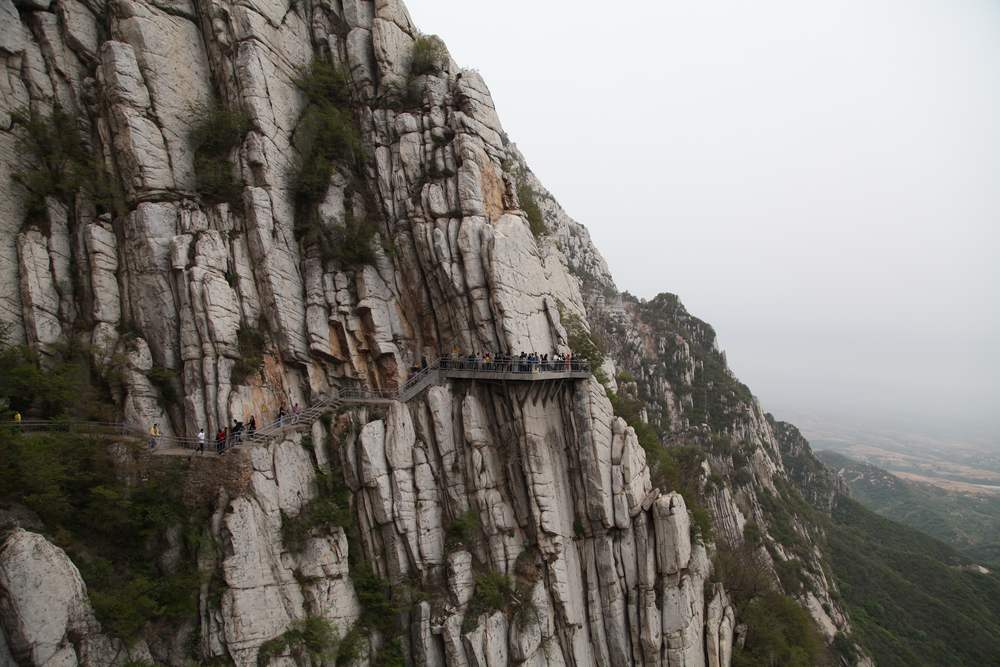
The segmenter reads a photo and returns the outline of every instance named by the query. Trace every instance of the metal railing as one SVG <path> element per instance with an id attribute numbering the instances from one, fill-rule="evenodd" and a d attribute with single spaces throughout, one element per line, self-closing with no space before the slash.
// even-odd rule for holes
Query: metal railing
<path id="1" fill-rule="evenodd" d="M 373 390 L 359 384 L 336 389 L 298 413 L 289 413 L 251 431 L 245 427 L 239 434 L 228 433 L 226 439 L 220 443 L 215 435 L 207 433 L 203 443 L 196 437 L 172 436 L 165 435 L 153 436 L 146 430 L 120 422 L 103 422 L 63 419 L 10 421 L 9 425 L 23 432 L 64 432 L 127 437 L 155 443 L 154 451 L 173 448 L 198 449 L 203 444 L 205 451 L 223 451 L 243 445 L 264 444 L 276 436 L 311 424 L 325 413 L 336 408 L 342 403 L 384 403 L 398 400 L 407 401 L 433 381 L 452 375 L 459 378 L 494 377 L 498 375 L 532 376 L 541 379 L 588 375 L 592 372 L 589 363 L 586 359 L 561 360 L 512 357 L 504 355 L 493 358 L 470 356 L 453 357 L 448 355 L 439 358 L 433 364 L 414 371 L 399 390 Z"/>
<path id="2" fill-rule="evenodd" d="M 591 373 L 589 361 L 582 359 L 559 360 L 555 359 L 543 360 L 535 358 L 505 357 L 493 359 L 484 359 L 476 357 L 460 357 L 456 358 L 442 357 L 430 369 L 449 371 L 465 371 L 489 373 L 516 374 L 551 373 Z"/>
<path id="3" fill-rule="evenodd" d="M 103 422 L 80 420 L 56 419 L 47 420 L 35 419 L 7 422 L 10 426 L 24 433 L 54 432 L 123 437 L 142 440 L 148 442 L 155 441 L 157 447 L 165 445 L 197 447 L 198 439 L 178 436 L 163 435 L 153 436 L 146 430 L 121 422 Z"/>

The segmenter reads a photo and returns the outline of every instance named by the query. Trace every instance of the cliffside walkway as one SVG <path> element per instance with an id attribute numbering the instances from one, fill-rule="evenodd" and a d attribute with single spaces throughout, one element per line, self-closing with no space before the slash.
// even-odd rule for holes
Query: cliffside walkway
<path id="1" fill-rule="evenodd" d="M 592 375 L 587 360 L 554 360 L 544 361 L 514 357 L 486 360 L 475 357 L 442 357 L 433 364 L 415 371 L 398 390 L 373 390 L 361 385 L 337 388 L 296 415 L 289 415 L 261 427 L 251 434 L 246 432 L 235 442 L 229 442 L 223 450 L 264 444 L 288 433 L 308 429 L 317 419 L 346 405 L 385 405 L 413 400 L 428 388 L 453 381 L 528 382 L 549 382 L 565 380 L 586 380 Z M 66 420 L 25 420 L 14 426 L 24 432 L 67 432 L 114 439 L 125 439 L 148 443 L 152 438 L 147 431 L 127 424 Z M 162 435 L 155 438 L 156 446 L 150 449 L 151 454 L 159 456 L 218 456 L 214 434 L 206 434 L 203 454 L 196 451 L 200 445 L 197 438 Z"/>

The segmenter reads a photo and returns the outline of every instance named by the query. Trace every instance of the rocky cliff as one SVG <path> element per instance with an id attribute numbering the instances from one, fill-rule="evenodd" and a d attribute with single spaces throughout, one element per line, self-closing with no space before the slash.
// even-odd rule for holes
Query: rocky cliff
<path id="1" fill-rule="evenodd" d="M 829 639 L 846 629 L 810 525 L 792 503 L 806 487 L 813 504 L 829 503 L 828 491 L 788 472 L 788 461 L 805 454 L 730 373 L 711 329 L 668 294 L 647 303 L 619 293 L 585 229 L 562 212 L 505 134 L 480 75 L 456 66 L 439 40 L 422 35 L 399 0 L 0 0 L 0 320 L 47 365 L 68 351 L 84 353 L 125 420 L 142 428 L 157 422 L 165 436 L 192 437 L 249 417 L 272 419 L 280 404 L 312 404 L 340 386 L 394 389 L 413 366 L 444 351 L 558 353 L 587 348 L 602 370 L 590 381 L 546 385 L 458 382 L 432 388 L 406 405 L 346 410 L 287 438 L 226 455 L 240 482 L 201 480 L 213 501 L 196 567 L 202 575 L 197 617 L 144 629 L 127 643 L 101 628 L 75 563 L 30 525 L 9 530 L 0 549 L 0 662 L 27 665 L 158 663 L 321 664 L 326 659 L 297 649 L 293 636 L 311 619 L 325 619 L 354 651 L 340 662 L 436 665 L 565 664 L 729 665 L 740 621 L 725 590 L 711 575 L 715 544 L 743 544 L 748 523 L 755 527 L 752 547 L 783 587 L 809 609 Z M 348 520 L 311 521 L 297 540 L 290 537 L 329 495 L 332 486 L 350 510 Z M 698 452 L 677 478 L 657 474 L 655 447 Z M 377 607 L 386 595 L 371 581 L 391 584 L 392 607 Z M 699 525 L 700 511 L 711 515 L 714 531 Z M 787 562 L 802 576 L 786 582 Z"/>

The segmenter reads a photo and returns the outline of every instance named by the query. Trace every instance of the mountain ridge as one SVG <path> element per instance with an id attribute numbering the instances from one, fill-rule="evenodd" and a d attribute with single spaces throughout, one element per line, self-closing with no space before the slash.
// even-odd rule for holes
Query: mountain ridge
<path id="1" fill-rule="evenodd" d="M 858 646 L 823 549 L 839 490 L 793 427 L 774 420 L 729 369 L 711 326 L 689 314 L 674 294 L 643 301 L 619 292 L 586 229 L 565 214 L 506 136 L 483 77 L 454 63 L 440 39 L 419 33 L 404 5 L 396 0 L 121 2 L 0 0 L 0 56 L 4 64 L 0 175 L 12 183 L 0 192 L 0 315 L 6 327 L 0 399 L 29 417 L 123 420 L 144 431 L 156 425 L 163 437 L 213 435 L 237 421 L 265 423 L 295 404 L 310 405 L 342 388 L 394 391 L 421 362 L 444 353 L 574 354 L 592 361 L 593 379 L 535 389 L 528 383 L 447 382 L 402 405 L 345 407 L 260 446 L 171 461 L 145 452 L 145 444 L 3 427 L 4 511 L 0 525 L 0 659 L 19 665 L 231 664 L 680 665 L 871 663 Z"/>

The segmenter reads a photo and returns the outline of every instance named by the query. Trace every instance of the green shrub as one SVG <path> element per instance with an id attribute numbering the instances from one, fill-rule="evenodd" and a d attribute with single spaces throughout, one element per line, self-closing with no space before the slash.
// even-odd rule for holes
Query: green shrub
<path id="1" fill-rule="evenodd" d="M 713 527 L 711 514 L 706 507 L 703 506 L 697 495 L 689 498 L 685 495 L 685 501 L 691 515 L 691 538 L 707 542 L 713 538 Z"/>
<path id="2" fill-rule="evenodd" d="M 150 381 L 158 390 L 166 403 L 175 405 L 180 403 L 180 397 L 175 384 L 177 376 L 177 372 L 171 369 L 159 366 L 155 366 L 147 373 L 147 377 Z"/>
<path id="3" fill-rule="evenodd" d="M 760 546 L 763 542 L 763 536 L 757 523 L 753 521 L 749 521 L 744 525 L 743 532 L 743 537 L 744 541 L 753 546 Z"/>
<path id="4" fill-rule="evenodd" d="M 350 80 L 344 69 L 332 63 L 317 59 L 301 71 L 295 81 L 296 85 L 306 96 L 310 104 L 318 105 L 329 104 L 342 106 L 350 103 Z"/>
<path id="5" fill-rule="evenodd" d="M 80 570 L 99 620 L 109 632 L 126 640 L 136 637 L 149 622 L 196 618 L 200 579 L 196 570 L 197 544 L 185 530 L 180 570 L 164 572 L 157 564 L 164 548 L 163 535 L 167 528 L 194 524 L 204 520 L 207 508 L 192 509 L 183 505 L 181 471 L 175 466 L 149 469 L 141 485 L 133 485 L 117 478 L 106 440 L 67 433 L 22 434 L 12 432 L 0 434 L 0 501 L 23 504 L 41 517 L 48 535 L 66 550 Z"/>
<path id="6" fill-rule="evenodd" d="M 340 108 L 331 103 L 311 104 L 307 109 L 297 131 L 297 143 L 301 148 L 299 165 L 293 180 L 297 201 L 302 206 L 314 205 L 322 200 L 326 193 L 336 164 L 340 163 L 351 166 L 364 155 L 362 142 L 351 112 Z"/>
<path id="7" fill-rule="evenodd" d="M 229 110 L 216 103 L 211 104 L 195 104 L 190 107 L 191 123 L 189 139 L 197 151 L 214 156 L 223 157 L 240 145 L 244 137 L 251 127 L 250 118 L 246 113 L 238 110 Z"/>
<path id="8" fill-rule="evenodd" d="M 397 636 L 389 639 L 381 646 L 371 663 L 372 667 L 405 667 L 406 663 L 404 651 L 401 637 Z"/>
<path id="9" fill-rule="evenodd" d="M 427 74 L 436 74 L 441 72 L 447 64 L 448 54 L 446 46 L 441 38 L 435 35 L 419 36 L 414 42 L 411 63 L 411 75 L 416 76 Z"/>
<path id="10" fill-rule="evenodd" d="M 197 188 L 199 193 L 208 201 L 214 203 L 227 203 L 234 204 L 239 202 L 242 191 L 242 182 L 235 177 L 233 163 L 227 158 L 222 158 L 196 153 L 194 161 Z"/>
<path id="11" fill-rule="evenodd" d="M 263 356 L 266 350 L 267 338 L 264 333 L 252 328 L 246 324 L 241 324 L 237 334 L 237 338 L 240 356 L 234 364 L 231 373 L 231 383 L 238 385 L 245 384 L 249 378 L 261 372 L 264 365 Z"/>
<path id="12" fill-rule="evenodd" d="M 328 242 L 329 246 L 327 257 L 344 267 L 356 267 L 374 263 L 376 258 L 373 244 L 377 231 L 376 225 L 366 218 L 357 221 L 348 208 L 344 225 L 335 227 Z"/>
<path id="13" fill-rule="evenodd" d="M 745 607 L 742 618 L 748 629 L 744 646 L 735 648 L 732 663 L 733 667 L 745 667 L 771 665 L 781 665 L 789 667 L 812 667 L 830 663 L 822 638 L 809 614 L 792 599 L 773 592 L 758 596 Z"/>
<path id="14" fill-rule="evenodd" d="M 318 60 L 300 73 L 296 83 L 306 96 L 309 103 L 296 131 L 296 143 L 299 148 L 300 159 L 292 180 L 297 203 L 300 208 L 300 213 L 321 201 L 325 195 L 336 164 L 352 166 L 363 157 L 363 148 L 360 135 L 349 106 L 350 98 L 349 80 L 345 72 L 335 65 Z"/>
<path id="15" fill-rule="evenodd" d="M 392 587 L 389 582 L 377 575 L 368 563 L 362 563 L 351 567 L 350 576 L 362 610 L 359 622 L 363 628 L 376 629 L 387 635 L 392 634 L 395 630 L 397 617 L 401 610 L 392 599 Z"/>
<path id="16" fill-rule="evenodd" d="M 508 576 L 494 572 L 488 572 L 475 577 L 475 590 L 470 605 L 469 616 L 476 617 L 481 614 L 506 609 L 514 599 L 515 593 L 515 586 L 513 580 Z"/>
<path id="17" fill-rule="evenodd" d="M 116 421 L 121 419 L 120 412 L 112 401 L 108 388 L 97 376 L 88 358 L 79 350 L 56 348 L 46 359 L 46 368 L 41 368 L 39 355 L 27 347 L 6 345 L 0 342 L 0 410 L 5 406 L 12 411 L 20 411 L 25 418 L 31 417 L 48 419 L 65 418 L 98 421 Z"/>
<path id="18" fill-rule="evenodd" d="M 211 499 L 201 506 L 185 505 L 182 463 L 164 463 L 144 470 L 142 483 L 118 477 L 119 456 L 111 456 L 108 439 L 69 432 L 24 433 L 0 424 L 0 506 L 9 503 L 27 506 L 43 521 L 45 534 L 68 553 L 83 577 L 99 621 L 107 631 L 126 640 L 136 637 L 149 622 L 196 618 L 200 578 L 195 567 L 202 533 L 192 527 L 204 525 Z M 22 347 L 0 347 L 0 401 L 34 417 L 113 420 L 100 411 L 101 396 L 91 382 L 90 368 L 79 359 L 50 359 L 47 371 L 38 370 L 37 359 Z M 164 532 L 179 526 L 182 554 L 177 570 L 163 570 L 159 557 L 166 547 Z M 145 448 L 145 442 L 131 447 Z"/>
<path id="19" fill-rule="evenodd" d="M 317 470 L 318 478 L 319 495 L 305 506 L 295 517 L 288 517 L 282 513 L 282 528 L 283 544 L 291 551 L 300 551 L 304 548 L 306 540 L 317 529 L 348 528 L 353 520 L 350 510 L 350 490 L 341 482 L 335 482 L 332 474 Z"/>
<path id="20" fill-rule="evenodd" d="M 27 206 L 29 214 L 37 216 L 45 211 L 47 197 L 52 197 L 71 207 L 77 191 L 86 194 L 103 210 L 121 213 L 123 209 L 122 195 L 116 183 L 106 175 L 99 160 L 88 147 L 77 118 L 57 104 L 49 115 L 26 109 L 15 111 L 10 115 L 13 126 L 20 129 L 15 149 L 29 167 L 13 173 L 13 180 L 23 186 L 28 193 Z"/>
<path id="21" fill-rule="evenodd" d="M 474 543 L 479 535 L 480 525 L 479 514 L 474 509 L 470 509 L 465 512 L 454 519 L 446 530 L 445 540 L 447 547 L 453 549 L 463 545 L 470 545 Z"/>
<path id="22" fill-rule="evenodd" d="M 309 616 L 305 620 L 294 622 L 290 628 L 280 636 L 264 643 L 260 648 L 258 654 L 258 665 L 262 666 L 267 665 L 272 659 L 289 651 L 295 656 L 301 658 L 308 657 L 313 663 L 321 663 L 328 658 L 332 657 L 337 647 L 337 640 L 335 632 L 329 622 L 325 618 Z"/>
<path id="23" fill-rule="evenodd" d="M 567 342 L 575 357 L 586 359 L 590 365 L 591 371 L 596 373 L 604 363 L 606 347 L 600 339 L 585 328 L 582 321 L 578 315 L 561 310 L 561 320 L 566 330 L 568 338 Z"/>
<path id="24" fill-rule="evenodd" d="M 228 110 L 217 103 L 192 105 L 190 109 L 191 123 L 189 139 L 195 151 L 194 163 L 198 190 L 208 201 L 233 203 L 238 201 L 242 190 L 242 184 L 234 174 L 234 166 L 230 159 L 231 154 L 242 142 L 251 125 L 249 116 L 241 111 Z"/>
<path id="25" fill-rule="evenodd" d="M 541 209 L 537 202 L 536 195 L 533 189 L 525 183 L 519 183 L 517 189 L 517 194 L 521 208 L 525 213 L 528 220 L 530 229 L 536 238 L 540 238 L 548 232 L 544 221 L 544 217 Z"/>
<path id="26" fill-rule="evenodd" d="M 359 624 L 356 624 L 344 637 L 340 642 L 337 648 L 337 655 L 336 664 L 338 667 L 355 663 L 361 656 L 367 635 L 362 630 Z"/>

